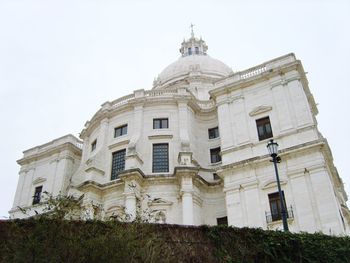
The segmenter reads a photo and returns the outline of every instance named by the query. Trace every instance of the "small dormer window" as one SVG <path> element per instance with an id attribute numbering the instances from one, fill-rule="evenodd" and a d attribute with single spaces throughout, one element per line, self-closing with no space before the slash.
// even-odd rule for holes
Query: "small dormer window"
<path id="1" fill-rule="evenodd" d="M 188 55 L 192 55 L 192 49 L 190 48 L 188 48 Z"/>
<path id="2" fill-rule="evenodd" d="M 195 47 L 195 54 L 199 54 L 199 47 Z"/>

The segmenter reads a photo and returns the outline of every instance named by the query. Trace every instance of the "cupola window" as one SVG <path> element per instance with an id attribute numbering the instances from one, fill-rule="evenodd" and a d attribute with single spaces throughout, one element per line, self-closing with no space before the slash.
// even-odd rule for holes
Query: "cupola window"
<path id="1" fill-rule="evenodd" d="M 190 48 L 188 48 L 188 55 L 192 55 L 192 49 Z"/>

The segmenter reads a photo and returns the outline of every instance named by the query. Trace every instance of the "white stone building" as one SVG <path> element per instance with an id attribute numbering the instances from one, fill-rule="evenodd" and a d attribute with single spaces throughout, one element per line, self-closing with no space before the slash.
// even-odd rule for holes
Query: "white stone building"
<path id="1" fill-rule="evenodd" d="M 181 57 L 163 70 L 155 81 L 151 90 L 137 90 L 132 94 L 104 103 L 82 130 L 79 140 L 70 134 L 25 151 L 22 159 L 17 161 L 20 166 L 19 179 L 13 207 L 10 212 L 12 218 L 25 217 L 19 208 L 33 207 L 40 212 L 41 192 L 83 195 L 84 204 L 92 203 L 101 205 L 104 217 L 116 215 L 124 209 L 134 217 L 136 206 L 136 196 L 151 196 L 144 206 L 158 211 L 157 220 L 169 223 L 194 225 L 227 223 L 234 226 L 261 227 L 265 229 L 282 228 L 274 169 L 266 148 L 267 142 L 272 138 L 279 143 L 281 161 L 279 170 L 285 203 L 288 208 L 288 222 L 291 231 L 321 232 L 336 234 L 350 234 L 350 213 L 346 205 L 347 196 L 334 164 L 329 146 L 318 130 L 315 116 L 318 112 L 301 63 L 292 53 L 240 72 L 234 72 L 222 62 L 207 55 L 207 46 L 203 40 L 195 38 L 192 32 L 191 38 L 181 44 Z"/>

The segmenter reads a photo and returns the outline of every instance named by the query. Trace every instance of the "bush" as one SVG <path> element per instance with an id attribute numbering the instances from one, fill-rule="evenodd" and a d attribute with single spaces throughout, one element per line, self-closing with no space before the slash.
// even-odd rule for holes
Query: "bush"
<path id="1" fill-rule="evenodd" d="M 350 262 L 350 237 L 336 237 L 319 234 L 297 234 L 246 228 L 238 228 L 219 226 L 212 227 L 206 226 L 195 227 L 161 224 L 125 223 L 110 221 L 74 221 L 39 217 L 35 219 L 0 221 L 0 262 L 87 262 L 91 263 L 98 262 L 338 262 Z"/>

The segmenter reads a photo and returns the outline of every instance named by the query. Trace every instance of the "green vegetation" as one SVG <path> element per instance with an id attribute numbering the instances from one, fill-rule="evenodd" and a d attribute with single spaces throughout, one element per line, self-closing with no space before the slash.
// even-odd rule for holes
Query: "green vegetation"
<path id="1" fill-rule="evenodd" d="M 0 262 L 141 262 L 328 262 L 350 262 L 350 237 L 336 237 L 319 234 L 296 234 L 273 231 L 266 231 L 259 229 L 225 227 L 221 226 L 209 227 L 210 226 L 190 227 L 164 224 L 124 223 L 113 221 L 77 221 L 57 219 L 50 219 L 41 217 L 36 219 L 0 221 Z"/>

